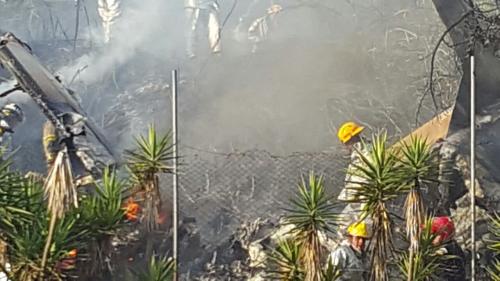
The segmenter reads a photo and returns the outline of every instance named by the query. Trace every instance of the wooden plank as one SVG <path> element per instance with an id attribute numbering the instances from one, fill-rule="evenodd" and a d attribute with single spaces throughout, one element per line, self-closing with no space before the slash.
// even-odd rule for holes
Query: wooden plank
<path id="1" fill-rule="evenodd" d="M 431 145 L 435 143 L 437 140 L 446 138 L 448 131 L 450 123 L 453 110 L 454 109 L 450 108 L 432 119 L 421 126 L 392 146 L 395 148 L 400 146 L 404 142 L 409 143 L 412 136 L 416 136 L 426 138 L 428 143 Z"/>

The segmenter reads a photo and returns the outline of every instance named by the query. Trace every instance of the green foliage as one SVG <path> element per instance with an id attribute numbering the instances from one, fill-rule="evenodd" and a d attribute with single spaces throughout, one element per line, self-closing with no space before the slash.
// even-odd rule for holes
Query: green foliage
<path id="1" fill-rule="evenodd" d="M 431 233 L 432 218 L 425 219 L 425 225 L 419 236 L 419 246 L 412 256 L 407 252 L 402 253 L 399 259 L 398 266 L 406 281 L 409 280 L 409 276 L 413 281 L 429 281 L 436 277 L 436 275 L 440 270 L 440 266 L 445 259 L 454 258 L 448 255 L 440 255 L 436 254 L 439 247 L 432 244 L 433 241 L 436 237 L 436 235 Z"/>
<path id="2" fill-rule="evenodd" d="M 353 164 L 353 169 L 350 173 L 361 180 L 351 182 L 353 185 L 352 190 L 357 198 L 351 202 L 364 204 L 364 216 L 376 215 L 376 210 L 378 205 L 389 201 L 402 194 L 403 186 L 399 177 L 400 171 L 397 169 L 399 164 L 396 155 L 387 148 L 387 136 L 385 132 L 373 136 L 369 154 L 365 156 L 362 152 L 358 151 L 361 163 L 357 164 Z"/>
<path id="3" fill-rule="evenodd" d="M 363 203 L 363 212 L 361 219 L 369 217 L 373 220 L 373 233 L 371 242 L 369 245 L 369 251 L 371 255 L 371 271 L 370 280 L 385 281 L 389 280 L 388 271 L 388 261 L 393 252 L 392 221 L 386 205 L 386 203 L 402 194 L 405 186 L 401 184 L 401 180 L 398 176 L 400 172 L 398 159 L 395 154 L 386 147 L 387 143 L 387 134 L 384 132 L 373 136 L 369 154 L 366 156 L 358 152 L 361 164 L 353 164 L 354 169 L 350 172 L 359 180 L 352 182 L 353 186 L 352 189 L 355 195 L 353 202 Z"/>
<path id="4" fill-rule="evenodd" d="M 79 211 L 81 216 L 81 222 L 87 224 L 88 228 L 94 236 L 112 235 L 124 225 L 124 219 L 123 198 L 126 191 L 126 186 L 125 181 L 118 179 L 115 171 L 112 171 L 106 168 L 103 174 L 102 182 L 96 185 L 95 194 L 92 196 L 83 198 L 81 202 Z"/>
<path id="5" fill-rule="evenodd" d="M 494 238 L 490 241 L 488 241 L 488 248 L 492 250 L 497 257 L 500 255 L 500 215 L 496 214 L 490 217 L 489 228 L 490 232 Z M 492 280 L 496 281 L 500 281 L 500 260 L 494 258 L 493 264 L 488 267 L 487 270 Z"/>
<path id="6" fill-rule="evenodd" d="M 305 281 L 317 280 L 321 272 L 321 263 L 323 250 L 319 240 L 319 232 L 332 232 L 332 226 L 337 225 L 339 216 L 334 210 L 334 206 L 326 195 L 323 183 L 323 179 L 310 172 L 308 181 L 303 177 L 298 187 L 299 191 L 295 198 L 291 200 L 292 209 L 287 209 L 288 213 L 286 216 L 286 223 L 293 225 L 292 233 L 296 234 L 297 240 L 301 247 L 301 252 L 300 261 L 305 271 Z"/>
<path id="7" fill-rule="evenodd" d="M 300 259 L 301 254 L 300 243 L 290 240 L 280 241 L 280 242 L 277 248 L 272 251 L 269 257 L 269 269 L 267 272 L 267 276 L 270 280 L 291 281 L 303 281 L 305 277 L 305 273 L 302 265 Z"/>
<path id="8" fill-rule="evenodd" d="M 1 236 L 8 246 L 7 251 L 7 258 L 11 264 L 10 279 L 24 281 L 36 280 L 42 272 L 42 255 L 47 239 L 50 219 L 46 203 L 44 200 L 42 184 L 34 180 L 22 177 L 8 170 L 8 163 L 0 162 L 0 193 L 5 189 L 11 192 L 12 196 L 0 196 L 0 212 L 5 215 L 4 219 L 7 223 L 1 226 Z M 105 169 L 102 184 L 98 185 L 95 193 L 81 200 L 80 208 L 72 209 L 56 222 L 52 238 L 49 245 L 49 253 L 44 273 L 44 280 L 61 280 L 67 273 L 57 268 L 61 260 L 67 257 L 69 252 L 75 249 L 82 253 L 92 241 L 103 235 L 110 235 L 122 226 L 123 212 L 121 205 L 123 189 L 123 182 L 117 180 L 115 173 Z M 19 209 L 14 211 L 12 205 Z M 2 206 L 6 206 L 5 210 L 1 210 Z"/>
<path id="9" fill-rule="evenodd" d="M 487 271 L 493 281 L 500 281 L 500 261 L 497 259 L 496 258 L 493 262 L 493 264 L 486 268 Z"/>
<path id="10" fill-rule="evenodd" d="M 41 265 L 42 253 L 47 239 L 49 222 L 49 217 L 46 209 L 44 212 L 37 213 L 30 221 L 19 221 L 14 223 L 14 227 L 6 232 L 6 241 L 8 245 L 8 258 L 13 268 L 10 273 L 13 280 L 27 281 L 41 273 Z M 54 234 L 50 244 L 50 248 L 45 274 L 48 279 L 53 278 L 57 279 L 62 277 L 63 273 L 56 270 L 57 263 L 67 255 L 70 250 L 82 248 L 92 235 L 85 226 L 78 224 L 78 216 L 73 212 L 65 216 L 56 223 Z"/>
<path id="11" fill-rule="evenodd" d="M 322 270 L 321 277 L 320 281 L 334 281 L 338 280 L 341 276 L 341 271 L 336 268 L 333 264 L 330 258 L 329 260 L 328 258 L 328 262 L 325 268 Z"/>
<path id="12" fill-rule="evenodd" d="M 84 197 L 81 201 L 78 211 L 80 216 L 80 223 L 86 226 L 92 235 L 92 239 L 86 248 L 89 253 L 89 266 L 85 268 L 91 276 L 96 276 L 101 275 L 108 270 L 106 261 L 112 253 L 111 239 L 121 228 L 125 226 L 123 202 L 124 194 L 127 190 L 125 181 L 118 179 L 116 172 L 106 168 L 103 173 L 103 177 L 100 183 L 97 183 L 94 194 L 89 197 Z"/>
<path id="13" fill-rule="evenodd" d="M 422 187 L 425 185 L 430 184 L 437 183 L 439 168 L 437 151 L 433 151 L 427 140 L 419 137 L 412 137 L 409 142 L 403 142 L 401 150 L 399 151 L 402 155 L 399 161 L 401 165 L 398 167 L 399 171 L 399 179 L 402 185 L 409 190 Z"/>
<path id="14" fill-rule="evenodd" d="M 152 257 L 148 266 L 147 271 L 140 273 L 136 273 L 137 281 L 168 281 L 173 280 L 173 276 L 175 268 L 175 262 L 172 258 L 168 258 L 164 257 L 159 259 Z"/>
<path id="15" fill-rule="evenodd" d="M 323 178 L 315 176 L 313 172 L 311 172 L 307 182 L 303 176 L 298 188 L 298 192 L 295 198 L 291 200 L 291 203 L 294 208 L 285 210 L 289 213 L 286 215 L 287 223 L 294 226 L 292 232 L 296 232 L 300 235 L 306 235 L 312 232 L 323 231 L 332 231 L 332 227 L 336 225 L 339 218 L 339 216 L 334 210 L 334 205 L 328 201 L 332 198 L 327 197 L 325 191 L 323 183 Z"/>
<path id="16" fill-rule="evenodd" d="M 132 151 L 126 151 L 127 166 L 129 170 L 135 185 L 135 189 L 134 193 L 142 193 L 144 197 L 143 210 L 144 220 L 143 218 L 144 225 L 148 233 L 160 227 L 157 221 L 159 216 L 161 201 L 158 173 L 169 173 L 173 171 L 168 162 L 173 159 L 173 147 L 171 135 L 168 133 L 162 136 L 158 136 L 154 127 L 150 125 L 149 130 L 148 137 L 141 136 L 136 139 L 136 149 Z"/>
<path id="17" fill-rule="evenodd" d="M 411 277 L 408 280 L 414 281 L 415 270 L 419 270 L 417 266 L 412 263 L 420 261 L 419 257 L 414 256 L 418 250 L 419 246 L 420 226 L 424 223 L 425 208 L 420 189 L 424 186 L 437 182 L 439 168 L 437 159 L 437 151 L 432 151 L 430 146 L 425 139 L 418 137 L 412 137 L 409 142 L 403 142 L 400 152 L 401 156 L 399 159 L 399 179 L 401 184 L 408 192 L 405 202 L 405 209 L 406 231 L 407 236 L 410 242 L 410 247 L 408 261 L 409 261 L 407 269 L 410 273 L 406 275 Z"/>
<path id="18" fill-rule="evenodd" d="M 136 139 L 136 149 L 131 151 L 126 151 L 127 165 L 133 176 L 138 180 L 144 179 L 145 175 L 153 174 L 171 172 L 172 168 L 168 166 L 168 162 L 173 159 L 173 146 L 171 134 L 169 133 L 159 137 L 153 125 L 152 124 L 149 128 L 147 137 L 141 136 Z"/>
<path id="19" fill-rule="evenodd" d="M 321 264 L 323 252 L 319 237 L 319 232 L 331 232 L 333 226 L 338 225 L 339 216 L 334 210 L 334 206 L 330 201 L 326 194 L 323 184 L 323 178 L 317 176 L 310 171 L 308 181 L 303 177 L 298 187 L 298 191 L 295 197 L 290 202 L 293 208 L 287 209 L 286 223 L 293 226 L 291 233 L 295 235 L 296 242 L 299 244 L 301 249 L 299 259 L 301 266 L 304 270 L 304 280 L 318 280 L 321 274 Z"/>
<path id="20" fill-rule="evenodd" d="M 14 226 L 14 222 L 23 221 L 29 221 L 33 214 L 40 211 L 40 201 L 43 195 L 40 188 L 32 181 L 27 180 L 17 173 L 10 170 L 11 163 L 10 159 L 2 159 L 0 154 L 0 234 L 3 230 L 12 229 Z"/>

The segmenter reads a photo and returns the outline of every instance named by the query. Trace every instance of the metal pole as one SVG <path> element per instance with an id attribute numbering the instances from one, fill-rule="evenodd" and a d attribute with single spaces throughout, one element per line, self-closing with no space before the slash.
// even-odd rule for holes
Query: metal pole
<path id="1" fill-rule="evenodd" d="M 471 188 L 470 192 L 471 204 L 471 243 L 472 241 L 471 250 L 472 257 L 471 262 L 471 280 L 475 281 L 475 273 L 476 257 L 475 234 L 475 223 L 476 219 L 475 206 L 475 59 L 474 55 L 471 55 L 470 60 L 470 86 L 471 84 L 470 93 L 470 158 L 470 170 L 471 168 L 470 176 Z"/>
<path id="2" fill-rule="evenodd" d="M 175 263 L 174 270 L 173 281 L 178 281 L 178 276 L 177 272 L 178 268 L 178 205 L 178 193 L 177 195 L 178 188 L 177 165 L 177 150 L 178 146 L 177 129 L 177 70 L 173 70 L 172 73 L 172 125 L 173 151 L 173 193 L 172 197 L 173 205 L 173 216 L 172 220 L 173 230 L 173 239 L 172 248 L 173 258 Z"/>

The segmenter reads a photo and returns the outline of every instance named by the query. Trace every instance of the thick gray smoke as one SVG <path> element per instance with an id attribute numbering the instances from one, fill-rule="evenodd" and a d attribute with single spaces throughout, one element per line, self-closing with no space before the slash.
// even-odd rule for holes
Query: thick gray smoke
<path id="1" fill-rule="evenodd" d="M 176 68 L 180 70 L 179 124 L 182 144 L 217 151 L 243 150 L 253 148 L 267 149 L 275 153 L 289 153 L 295 151 L 321 151 L 336 146 L 335 130 L 342 121 L 355 120 L 371 128 L 388 127 L 391 134 L 405 135 L 411 128 L 415 117 L 416 99 L 425 85 L 423 78 L 427 70 L 424 62 L 418 59 L 427 55 L 431 27 L 442 28 L 431 4 L 418 10 L 414 8 L 415 1 L 323 1 L 275 1 L 284 8 L 269 26 L 269 34 L 255 54 L 251 52 L 252 44 L 247 37 L 247 31 L 253 20 L 264 15 L 273 1 L 262 0 L 247 1 L 237 0 L 220 1 L 221 10 L 219 16 L 224 25 L 222 29 L 222 52 L 219 57 L 208 53 L 208 41 L 202 31 L 198 39 L 198 56 L 190 60 L 185 55 L 185 23 L 183 1 L 143 0 L 145 1 L 122 1 L 123 13 L 113 27 L 111 44 L 106 45 L 102 42 L 100 26 L 93 24 L 91 32 L 82 27 L 82 38 L 92 38 L 97 45 L 84 55 L 54 66 L 67 85 L 75 78 L 71 86 L 81 94 L 83 103 L 97 120 L 102 120 L 106 114 L 124 115 L 133 128 L 119 139 L 125 142 L 138 133 L 146 131 L 145 124 L 155 122 L 163 128 L 169 128 L 169 98 L 170 70 Z M 95 7 L 89 6 L 90 22 L 99 22 Z"/>

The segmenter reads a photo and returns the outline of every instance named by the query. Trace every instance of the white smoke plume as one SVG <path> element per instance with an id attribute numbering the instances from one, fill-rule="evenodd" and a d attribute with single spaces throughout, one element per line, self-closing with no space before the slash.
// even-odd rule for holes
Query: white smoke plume
<path id="1" fill-rule="evenodd" d="M 98 51 L 82 56 L 74 63 L 57 70 L 66 80 L 70 79 L 80 70 L 77 79 L 86 84 L 91 84 L 99 81 L 104 76 L 110 73 L 117 67 L 136 55 L 138 51 L 146 44 L 157 44 L 162 41 L 162 36 L 158 38 L 158 30 L 165 21 L 162 17 L 169 6 L 165 1 L 155 0 L 143 0 L 137 3 L 126 5 L 122 3 L 122 12 L 120 17 L 115 19 L 113 26 L 112 35 L 108 44 L 102 44 Z"/>

